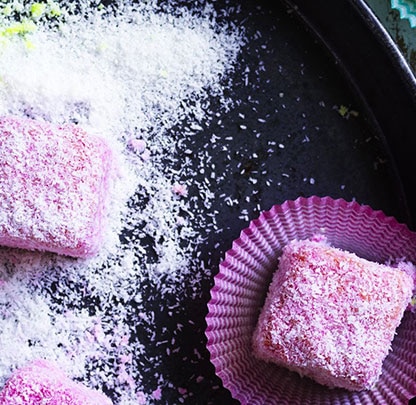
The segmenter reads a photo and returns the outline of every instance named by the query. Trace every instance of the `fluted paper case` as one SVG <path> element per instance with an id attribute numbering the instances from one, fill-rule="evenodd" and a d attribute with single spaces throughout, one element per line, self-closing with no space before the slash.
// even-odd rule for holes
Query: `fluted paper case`
<path id="1" fill-rule="evenodd" d="M 366 205 L 328 197 L 307 197 L 303 197 L 276 205 L 249 224 L 225 255 L 215 278 L 208 307 L 206 337 L 211 361 L 223 384 L 240 403 L 249 405 L 362 404 L 407 404 L 410 398 L 416 396 L 416 312 L 406 311 L 392 345 L 392 349 L 383 364 L 383 373 L 374 389 L 358 392 L 327 388 L 284 368 L 256 359 L 252 353 L 251 338 L 274 271 L 283 246 L 293 239 L 305 239 L 322 233 L 332 245 L 353 252 L 366 259 L 381 262 L 394 258 L 405 259 L 416 263 L 416 233 L 409 230 L 407 226 Z"/>

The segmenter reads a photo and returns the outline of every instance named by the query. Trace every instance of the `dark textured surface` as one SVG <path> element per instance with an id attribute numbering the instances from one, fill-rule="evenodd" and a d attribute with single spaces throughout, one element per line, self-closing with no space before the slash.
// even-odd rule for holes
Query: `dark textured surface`
<path id="1" fill-rule="evenodd" d="M 400 67 L 390 62 L 392 54 L 386 54 L 382 40 L 374 49 L 362 38 L 374 39 L 374 26 L 365 19 L 357 19 L 357 2 L 341 1 L 332 6 L 325 2 L 295 1 L 270 4 L 265 1 L 241 1 L 214 2 L 219 12 L 226 6 L 226 17 L 246 28 L 248 39 L 235 70 L 230 96 L 235 100 L 235 106 L 190 141 L 182 150 L 203 151 L 213 158 L 204 173 L 199 173 L 199 163 L 195 161 L 196 184 L 205 179 L 215 191 L 214 206 L 202 215 L 216 215 L 218 231 L 199 230 L 207 239 L 196 253 L 204 262 L 208 270 L 200 291 L 196 292 L 193 298 L 182 298 L 149 287 L 142 292 L 149 313 L 154 313 L 156 330 L 150 331 L 137 330 L 137 334 L 155 356 L 167 353 L 158 371 L 171 386 L 163 389 L 163 398 L 156 403 L 216 405 L 236 404 L 215 373 L 206 348 L 205 319 L 213 278 L 224 255 L 244 227 L 262 211 L 289 199 L 312 195 L 338 197 L 368 205 L 411 225 L 415 205 L 402 190 L 401 176 L 415 167 L 412 159 L 414 140 L 407 128 L 415 122 L 414 117 L 405 115 L 416 106 L 414 98 L 402 89 L 403 77 Z M 150 393 L 159 386 L 150 359 L 143 367 L 150 374 L 144 384 Z M 313 23 L 312 29 L 304 24 L 292 8 L 298 5 L 300 13 Z M 396 167 L 399 155 L 403 151 L 407 158 Z M 383 66 L 369 64 L 369 60 L 383 60 Z M 388 66 L 391 81 L 382 79 Z M 393 137 L 396 126 L 400 127 L 400 138 Z M 197 196 L 199 191 L 190 187 L 190 197 Z M 179 138 L 183 128 L 175 128 Z M 316 30 L 321 33 L 322 39 L 315 35 Z M 328 40 L 325 47 L 321 39 Z"/>
<path id="2" fill-rule="evenodd" d="M 273 6 L 250 1 L 241 3 L 241 11 L 231 17 L 245 26 L 250 39 L 242 54 L 236 70 L 231 95 L 238 103 L 219 123 L 213 123 L 187 147 L 196 150 L 203 148 L 212 158 L 211 177 L 208 172 L 202 174 L 216 191 L 218 232 L 207 234 L 207 242 L 198 250 L 212 274 L 204 281 L 200 299 L 185 299 L 175 310 L 175 317 L 166 319 L 156 292 L 149 292 L 149 304 L 160 318 L 161 331 L 168 342 L 171 336 L 170 323 L 173 329 L 178 321 L 185 325 L 180 335 L 175 335 L 175 343 L 165 361 L 166 375 L 175 386 L 170 392 L 164 391 L 163 404 L 234 404 L 227 390 L 222 387 L 209 360 L 204 332 L 209 291 L 220 260 L 244 227 L 263 210 L 268 209 L 274 204 L 301 196 L 317 195 L 355 199 L 409 224 L 413 221 L 411 213 L 415 206 L 407 207 L 407 196 L 401 192 L 401 182 L 387 147 L 392 140 L 396 148 L 414 147 L 407 131 L 398 142 L 390 138 L 396 125 L 410 125 L 415 118 L 399 116 L 407 121 L 397 124 L 396 107 L 390 103 L 389 97 L 397 97 L 395 103 L 401 103 L 403 111 L 416 107 L 413 99 L 402 94 L 391 94 L 395 90 L 385 81 L 372 82 L 381 74 L 377 65 L 368 66 L 368 58 L 390 60 L 382 45 L 373 49 L 357 35 L 367 35 L 371 39 L 374 26 L 361 20 L 359 29 L 349 26 L 350 21 L 341 18 L 346 12 L 352 19 L 358 10 L 347 1 L 337 2 L 339 20 L 324 27 L 324 33 L 334 40 L 329 51 L 310 28 L 304 26 L 290 5 L 279 3 Z M 320 16 L 316 24 L 325 24 L 326 13 L 322 13 L 323 2 L 313 2 L 307 11 L 314 17 Z M 362 83 L 375 90 L 377 105 L 373 105 L 367 94 L 359 91 Z M 401 83 L 401 70 L 393 63 L 391 80 Z M 179 395 L 176 387 L 186 387 L 186 395 Z M 356 51 L 357 59 L 350 60 L 352 50 Z M 343 56 L 349 62 L 344 67 Z M 399 170 L 413 169 L 401 166 Z M 212 142 L 213 133 L 217 141 Z M 386 90 L 386 97 L 380 98 Z"/>
<path id="3" fill-rule="evenodd" d="M 413 72 L 416 72 L 416 28 L 412 28 L 407 18 L 401 18 L 399 11 L 392 7 L 393 0 L 367 0 L 367 3 L 374 13 L 376 17 L 384 27 L 397 45 L 401 53 L 402 53 Z M 412 1 L 408 0 L 411 5 Z"/>
<path id="4" fill-rule="evenodd" d="M 367 4 L 361 0 L 347 0 L 337 3 L 337 7 L 328 7 L 325 1 L 314 2 L 313 6 L 305 0 L 294 0 L 287 2 L 297 9 L 299 14 L 339 62 L 340 67 L 365 106 L 366 113 L 379 128 L 379 132 L 386 145 L 388 151 L 402 181 L 403 188 L 408 205 L 408 224 L 414 228 L 414 214 L 416 203 L 413 191 L 413 181 L 409 175 L 414 169 L 414 151 L 416 147 L 416 139 L 414 135 L 414 108 L 416 101 L 416 86 L 414 77 L 408 64 L 397 46 Z M 318 14 L 317 9 L 322 10 Z"/>

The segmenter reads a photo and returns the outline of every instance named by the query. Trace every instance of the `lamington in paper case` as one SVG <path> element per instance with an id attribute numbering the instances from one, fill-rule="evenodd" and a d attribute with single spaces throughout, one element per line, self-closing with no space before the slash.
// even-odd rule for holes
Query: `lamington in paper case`
<path id="1" fill-rule="evenodd" d="M 416 256 L 416 233 L 383 212 L 354 201 L 313 196 L 303 197 L 276 205 L 252 221 L 226 253 L 215 278 L 208 307 L 206 337 L 211 361 L 225 388 L 243 405 L 289 404 L 293 405 L 349 403 L 405 403 L 416 394 L 416 333 L 416 313 L 414 309 L 414 284 Z"/>

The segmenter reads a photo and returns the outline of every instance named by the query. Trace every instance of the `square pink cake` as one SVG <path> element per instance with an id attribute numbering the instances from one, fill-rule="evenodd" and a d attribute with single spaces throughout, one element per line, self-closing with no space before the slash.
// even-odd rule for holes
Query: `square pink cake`
<path id="1" fill-rule="evenodd" d="M 415 267 L 410 263 L 400 263 L 397 268 L 365 260 L 352 253 L 333 247 L 323 241 L 305 240 L 294 240 L 285 246 L 271 284 L 252 339 L 255 357 L 289 369 L 329 387 L 339 387 L 354 391 L 369 389 L 375 385 L 382 372 L 382 364 L 390 349 L 396 330 L 411 299 L 413 284 L 412 272 Z"/>
<path id="2" fill-rule="evenodd" d="M 18 248 L 42 250 L 77 257 L 90 257 L 97 253 L 102 243 L 104 219 L 108 202 L 108 193 L 113 163 L 112 152 L 106 141 L 100 137 L 88 133 L 76 125 L 57 126 L 46 122 L 11 116 L 0 118 L 0 245 Z"/>
<path id="3" fill-rule="evenodd" d="M 52 405 L 112 405 L 112 401 L 105 395 L 101 392 L 90 388 L 72 380 L 68 377 L 54 364 L 45 360 L 35 360 L 26 366 L 16 370 L 8 380 L 3 388 L 0 392 L 0 404 L 5 405 L 39 405 L 43 404 Z"/>

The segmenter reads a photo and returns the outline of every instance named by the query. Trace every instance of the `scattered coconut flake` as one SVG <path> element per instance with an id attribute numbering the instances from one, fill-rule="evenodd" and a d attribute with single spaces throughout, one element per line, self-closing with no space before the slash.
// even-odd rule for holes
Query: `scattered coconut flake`
<path id="1" fill-rule="evenodd" d="M 147 304 L 149 291 L 158 290 L 163 307 L 164 297 L 198 296 L 206 270 L 195 247 L 203 243 L 203 237 L 195 229 L 215 229 L 215 214 L 202 215 L 211 206 L 214 194 L 208 181 L 195 182 L 194 173 L 185 159 L 178 168 L 178 154 L 200 162 L 201 168 L 209 164 L 209 154 L 192 150 L 178 139 L 190 139 L 231 108 L 234 101 L 223 95 L 245 39 L 242 29 L 231 23 L 219 22 L 213 6 L 193 4 L 188 6 L 160 5 L 155 1 L 119 4 L 115 8 L 97 7 L 87 0 L 68 3 L 42 2 L 31 8 L 29 2 L 15 0 L 0 18 L 0 114 L 34 118 L 56 124 L 72 123 L 104 137 L 117 153 L 120 177 L 111 194 L 110 227 L 101 254 L 89 259 L 76 259 L 40 252 L 18 251 L 0 247 L 0 388 L 15 370 L 40 357 L 56 362 L 68 376 L 110 394 L 114 404 L 148 404 L 159 399 L 175 385 L 163 374 L 161 365 L 165 351 L 175 354 L 175 340 L 163 338 L 165 331 L 156 332 L 156 314 Z M 187 186 L 191 178 L 199 196 L 191 196 Z M 174 303 L 165 311 L 172 316 L 178 303 Z M 21 15 L 31 16 L 27 25 L 21 24 Z M 17 35 L 8 35 L 11 26 Z M 215 100 L 215 108 L 210 105 L 210 100 Z M 176 131 L 181 127 L 181 137 Z"/>
<path id="2" fill-rule="evenodd" d="M 186 185 L 185 184 L 181 184 L 177 183 L 173 185 L 172 190 L 173 192 L 179 196 L 186 197 L 188 194 L 188 189 Z"/>

